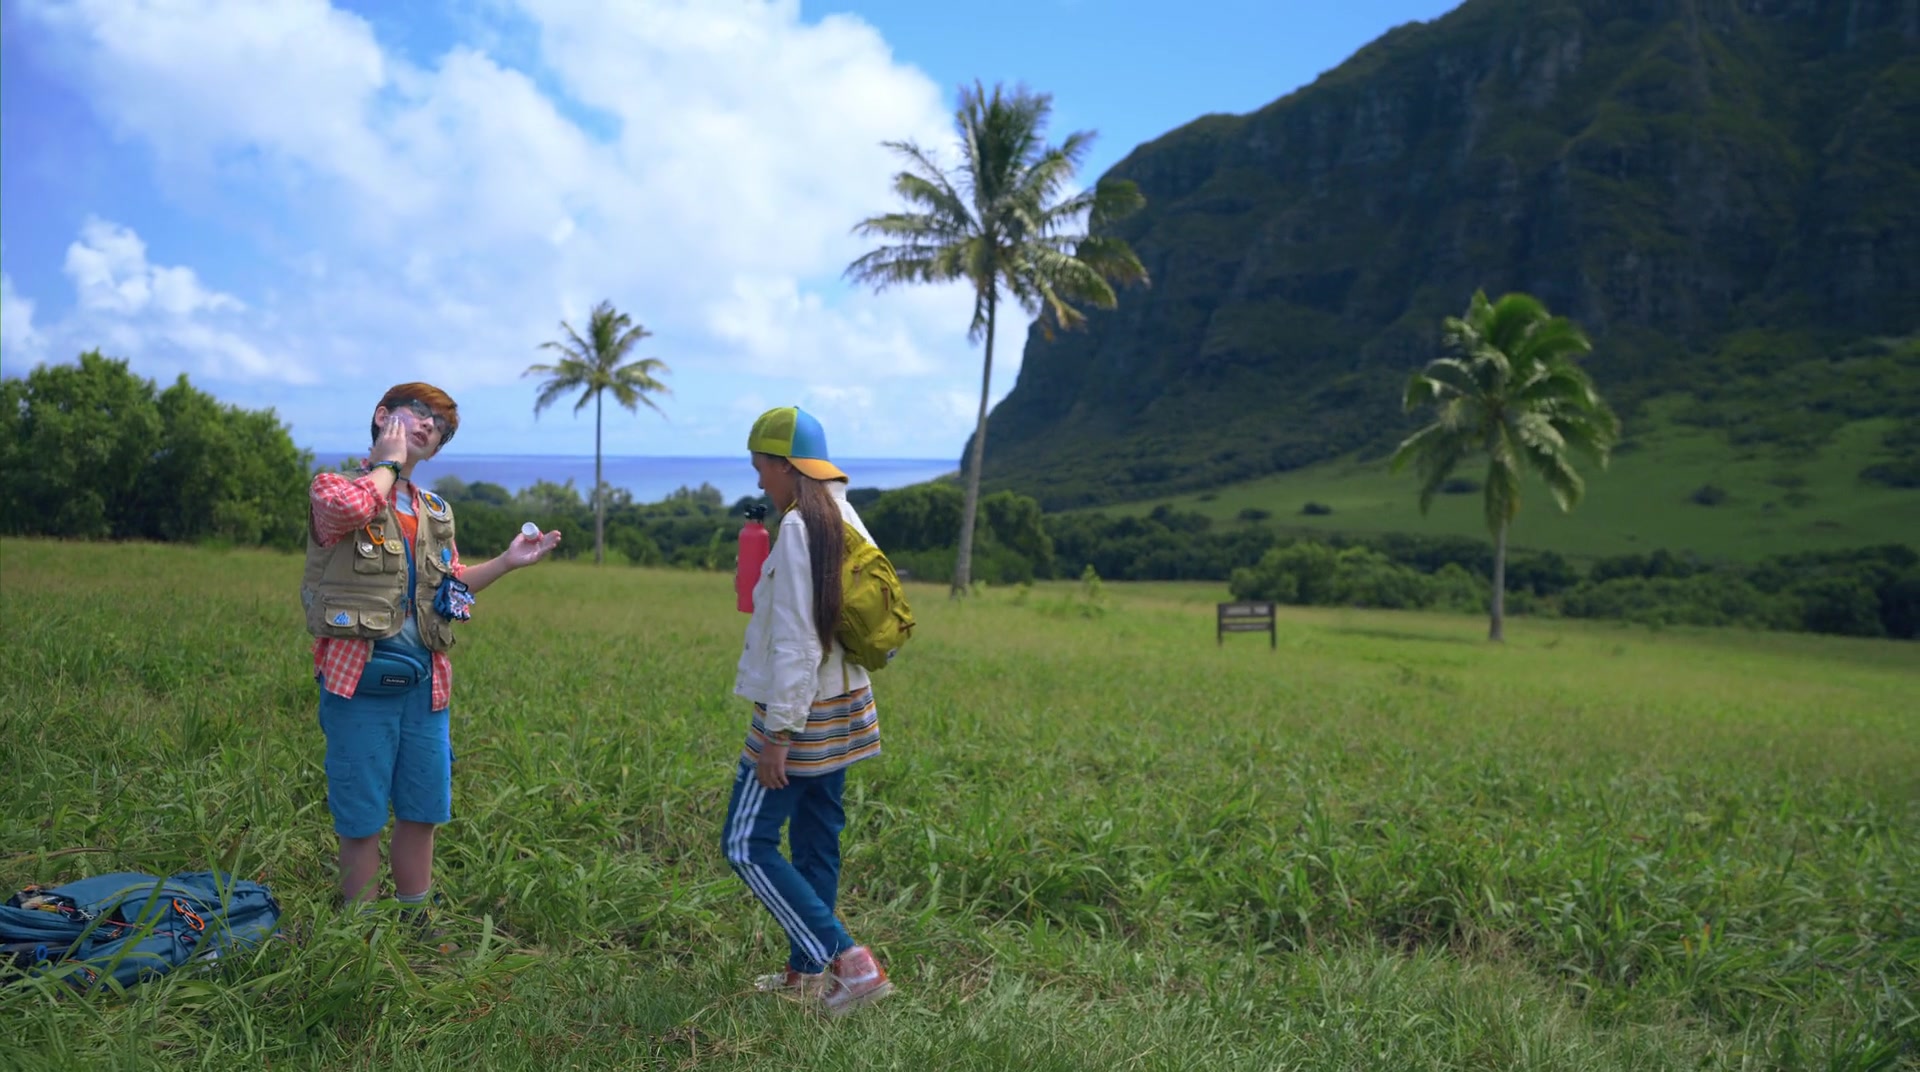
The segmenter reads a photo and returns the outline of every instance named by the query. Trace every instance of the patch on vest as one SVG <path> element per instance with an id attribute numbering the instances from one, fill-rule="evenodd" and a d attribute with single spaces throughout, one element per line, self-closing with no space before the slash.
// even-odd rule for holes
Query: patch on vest
<path id="1" fill-rule="evenodd" d="M 445 500 L 431 491 L 423 490 L 419 493 L 429 515 L 438 520 L 447 520 L 450 516 L 450 510 Z"/>
<path id="2" fill-rule="evenodd" d="M 335 614 L 330 621 L 332 625 L 343 627 L 352 625 L 352 619 L 349 612 L 342 610 Z"/>

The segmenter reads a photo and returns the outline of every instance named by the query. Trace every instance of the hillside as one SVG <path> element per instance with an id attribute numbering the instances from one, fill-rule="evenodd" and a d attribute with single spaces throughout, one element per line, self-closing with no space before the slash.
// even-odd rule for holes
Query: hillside
<path id="1" fill-rule="evenodd" d="M 1895 544 L 1920 547 L 1920 492 L 1859 480 L 1855 474 L 1882 454 L 1880 443 L 1894 423 L 1885 419 L 1851 422 L 1816 450 L 1803 453 L 1734 450 L 1721 433 L 1689 426 L 1671 419 L 1682 400 L 1667 398 L 1647 405 L 1636 447 L 1618 455 L 1607 472 L 1593 477 L 1584 503 L 1572 514 L 1558 512 L 1543 485 L 1529 481 L 1511 539 L 1516 550 L 1555 551 L 1576 559 L 1659 550 L 1697 554 L 1712 561 L 1752 561 L 1771 555 Z M 1428 516 L 1420 515 L 1409 475 L 1390 473 L 1384 459 L 1364 460 L 1348 456 L 1205 491 L 1092 508 L 1115 516 L 1144 515 L 1163 505 L 1213 518 L 1215 529 L 1260 525 L 1295 533 L 1362 535 L 1393 532 L 1486 538 L 1478 486 L 1463 483 L 1436 499 Z M 1477 481 L 1478 468 L 1462 469 L 1463 481 Z"/>
<path id="2" fill-rule="evenodd" d="M 1153 497 L 1232 483 L 1350 455 L 1378 457 L 1410 427 L 1397 404 L 1406 373 L 1431 355 L 1440 318 L 1459 311 L 1475 288 L 1529 290 L 1585 326 L 1597 342 L 1587 367 L 1625 416 L 1630 440 L 1643 402 L 1663 394 L 1691 400 L 1674 419 L 1719 433 L 1728 443 L 1808 452 L 1857 419 L 1920 420 L 1920 349 L 1875 341 L 1914 333 L 1920 314 L 1920 6 L 1864 0 L 1605 2 L 1594 0 L 1472 0 L 1444 18 L 1392 31 L 1307 87 L 1249 116 L 1207 116 L 1135 150 L 1111 171 L 1139 183 L 1149 206 L 1122 226 L 1155 280 L 1077 332 L 1029 337 L 1018 382 L 990 418 L 985 479 L 990 487 L 1014 487 L 1057 509 Z"/>

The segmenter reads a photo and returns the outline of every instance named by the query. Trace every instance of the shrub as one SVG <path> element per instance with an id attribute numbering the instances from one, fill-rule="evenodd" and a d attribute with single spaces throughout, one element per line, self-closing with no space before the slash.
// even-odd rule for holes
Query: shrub
<path id="1" fill-rule="evenodd" d="M 1578 584 L 1581 578 L 1572 564 L 1558 552 L 1517 552 L 1509 555 L 1506 572 L 1506 581 L 1510 592 L 1526 591 L 1538 596 L 1551 596 L 1560 594 Z"/>
<path id="2" fill-rule="evenodd" d="M 1271 512 L 1265 509 L 1257 507 L 1248 507 L 1238 511 L 1238 519 L 1244 522 L 1255 523 L 1267 520 L 1272 516 Z"/>
<path id="3" fill-rule="evenodd" d="M 1266 600 L 1297 605 L 1324 605 L 1332 602 L 1338 565 L 1336 552 L 1328 545 L 1313 541 L 1302 541 L 1267 551 L 1252 569 L 1235 571 L 1231 588 L 1233 596 L 1240 600 Z"/>
<path id="4" fill-rule="evenodd" d="M 1325 516 L 1330 515 L 1335 511 L 1329 506 L 1321 503 L 1309 501 L 1302 507 L 1301 514 L 1309 516 Z"/>
<path id="5" fill-rule="evenodd" d="M 1475 575 L 1456 563 L 1447 563 L 1431 576 L 1432 607 L 1464 613 L 1486 613 L 1489 609 L 1490 581 Z"/>
<path id="6" fill-rule="evenodd" d="M 1589 582 L 1572 589 L 1562 601 L 1562 612 L 1569 617 L 1625 619 L 1651 625 L 1680 624 L 1714 626 L 1738 625 L 1778 629 L 1794 627 L 1799 616 L 1793 599 L 1765 594 L 1744 579 L 1728 574 L 1700 574 L 1688 577 L 1626 577 L 1598 583 Z"/>
<path id="7" fill-rule="evenodd" d="M 953 547 L 927 550 L 887 550 L 888 557 L 898 571 L 919 581 L 936 582 L 949 582 L 953 576 L 956 554 Z"/>
<path id="8" fill-rule="evenodd" d="M 191 386 L 184 374 L 164 390 L 130 371 L 128 362 L 89 351 L 72 364 L 42 364 L 23 376 L 0 379 L 0 533 L 70 538 L 148 539 L 296 549 L 304 545 L 307 523 L 307 485 L 315 470 L 312 453 L 299 449 L 272 410 L 251 411 L 223 403 Z"/>
<path id="9" fill-rule="evenodd" d="M 1719 505 L 1727 500 L 1728 494 L 1723 488 L 1712 484 L 1705 484 L 1694 490 L 1689 497 L 1692 502 L 1699 505 L 1710 507 Z"/>
<path id="10" fill-rule="evenodd" d="M 1336 559 L 1334 604 L 1386 609 L 1417 609 L 1431 606 L 1434 598 L 1433 584 L 1430 578 L 1368 549 L 1356 547 L 1339 552 Z"/>
<path id="11" fill-rule="evenodd" d="M 1920 489 L 1920 460 L 1912 458 L 1870 465 L 1862 469 L 1859 474 L 1862 479 L 1894 488 L 1905 489 Z"/>
<path id="12" fill-rule="evenodd" d="M 1920 569 L 1910 568 L 1903 573 L 1896 575 L 1880 591 L 1881 617 L 1887 636 L 1910 640 L 1920 637 Z"/>
<path id="13" fill-rule="evenodd" d="M 1811 632 L 1864 637 L 1882 637 L 1887 633 L 1880 616 L 1880 599 L 1872 587 L 1856 576 L 1833 575 L 1817 578 L 1795 588 L 1793 595 L 1800 603 L 1800 625 Z"/>
<path id="14" fill-rule="evenodd" d="M 1317 541 L 1302 541 L 1269 550 L 1253 568 L 1234 571 L 1229 588 L 1236 599 L 1254 599 L 1301 605 L 1345 605 L 1392 609 L 1417 609 L 1434 605 L 1442 588 L 1438 582 L 1369 548 L 1356 546 L 1339 549 Z M 1457 590 L 1460 576 L 1479 587 L 1464 570 L 1455 565 L 1446 582 Z"/>
<path id="15" fill-rule="evenodd" d="M 607 543 L 628 560 L 632 566 L 657 566 L 665 561 L 666 557 L 657 543 L 643 530 L 637 527 L 623 525 L 608 531 Z"/>

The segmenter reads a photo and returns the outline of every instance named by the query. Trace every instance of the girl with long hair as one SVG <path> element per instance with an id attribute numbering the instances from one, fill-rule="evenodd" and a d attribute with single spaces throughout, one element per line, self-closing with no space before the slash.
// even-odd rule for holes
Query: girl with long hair
<path id="1" fill-rule="evenodd" d="M 871 542 L 862 520 L 846 499 L 847 475 L 830 461 L 819 421 L 796 406 L 770 409 L 755 422 L 747 442 L 760 485 L 781 515 L 774 544 L 757 581 L 734 691 L 755 705 L 734 781 L 721 843 L 727 860 L 788 936 L 790 954 L 784 970 L 757 978 L 757 989 L 817 1000 L 829 1014 L 840 1015 L 890 994 L 893 985 L 869 948 L 854 942 L 835 913 L 840 869 L 840 835 L 846 821 L 842 801 L 847 767 L 880 753 L 879 725 L 868 671 L 849 660 L 834 635 L 842 605 L 842 574 L 848 526 Z M 792 859 L 780 855 L 781 828 L 787 827 Z"/>

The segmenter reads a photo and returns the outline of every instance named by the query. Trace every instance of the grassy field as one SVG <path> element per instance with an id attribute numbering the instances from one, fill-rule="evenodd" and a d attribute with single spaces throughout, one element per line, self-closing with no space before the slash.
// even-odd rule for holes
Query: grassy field
<path id="1" fill-rule="evenodd" d="M 384 916 L 349 921 L 330 908 L 332 841 L 293 557 L 265 553 L 0 542 L 0 727 L 10 774 L 0 785 L 0 883 L 10 888 L 114 869 L 226 868 L 271 884 L 297 937 L 211 975 L 181 972 L 120 997 L 77 998 L 42 980 L 0 985 L 0 1068 L 821 1069 L 1869 1069 L 1920 1063 L 1920 665 L 1910 644 L 1515 620 L 1506 647 L 1487 646 L 1481 619 L 1285 608 L 1276 653 L 1257 635 L 1216 647 L 1207 586 L 1108 586 L 1096 602 L 1070 584 L 990 593 L 961 606 L 919 589 L 920 638 L 878 681 L 886 754 L 851 773 L 843 913 L 902 984 L 897 997 L 837 1024 L 749 988 L 784 955 L 784 941 L 720 859 L 715 841 L 745 719 L 728 691 L 742 625 L 727 576 L 549 563 L 485 593 L 455 659 L 456 820 L 442 832 L 439 880 L 466 953 L 446 959 L 405 940 Z"/>
<path id="2" fill-rule="evenodd" d="M 1893 422 L 1875 419 L 1848 424 L 1815 454 L 1788 457 L 1772 446 L 1737 450 L 1717 433 L 1673 423 L 1666 414 L 1667 405 L 1656 404 L 1629 430 L 1633 447 L 1615 457 L 1608 471 L 1588 473 L 1588 497 L 1572 514 L 1562 514 L 1539 482 L 1530 482 L 1512 538 L 1516 547 L 1558 551 L 1578 557 L 1666 550 L 1710 552 L 1716 557 L 1749 560 L 1779 553 L 1913 542 L 1920 529 L 1920 490 L 1891 488 L 1859 480 L 1858 471 L 1885 454 L 1880 442 Z M 1390 473 L 1385 459 L 1367 462 L 1346 459 L 1204 492 L 1100 509 L 1113 515 L 1143 515 L 1162 503 L 1234 524 L 1245 509 L 1267 510 L 1272 525 L 1303 532 L 1360 534 L 1398 532 L 1485 537 L 1481 498 L 1477 493 L 1438 496 L 1428 516 L 1420 515 L 1413 472 Z M 1693 492 L 1708 484 L 1726 491 L 1727 499 L 1711 507 L 1693 502 Z M 1300 512 L 1309 501 L 1333 508 L 1331 514 L 1311 517 Z M 1479 480 L 1483 468 L 1468 463 L 1459 475 Z"/>

